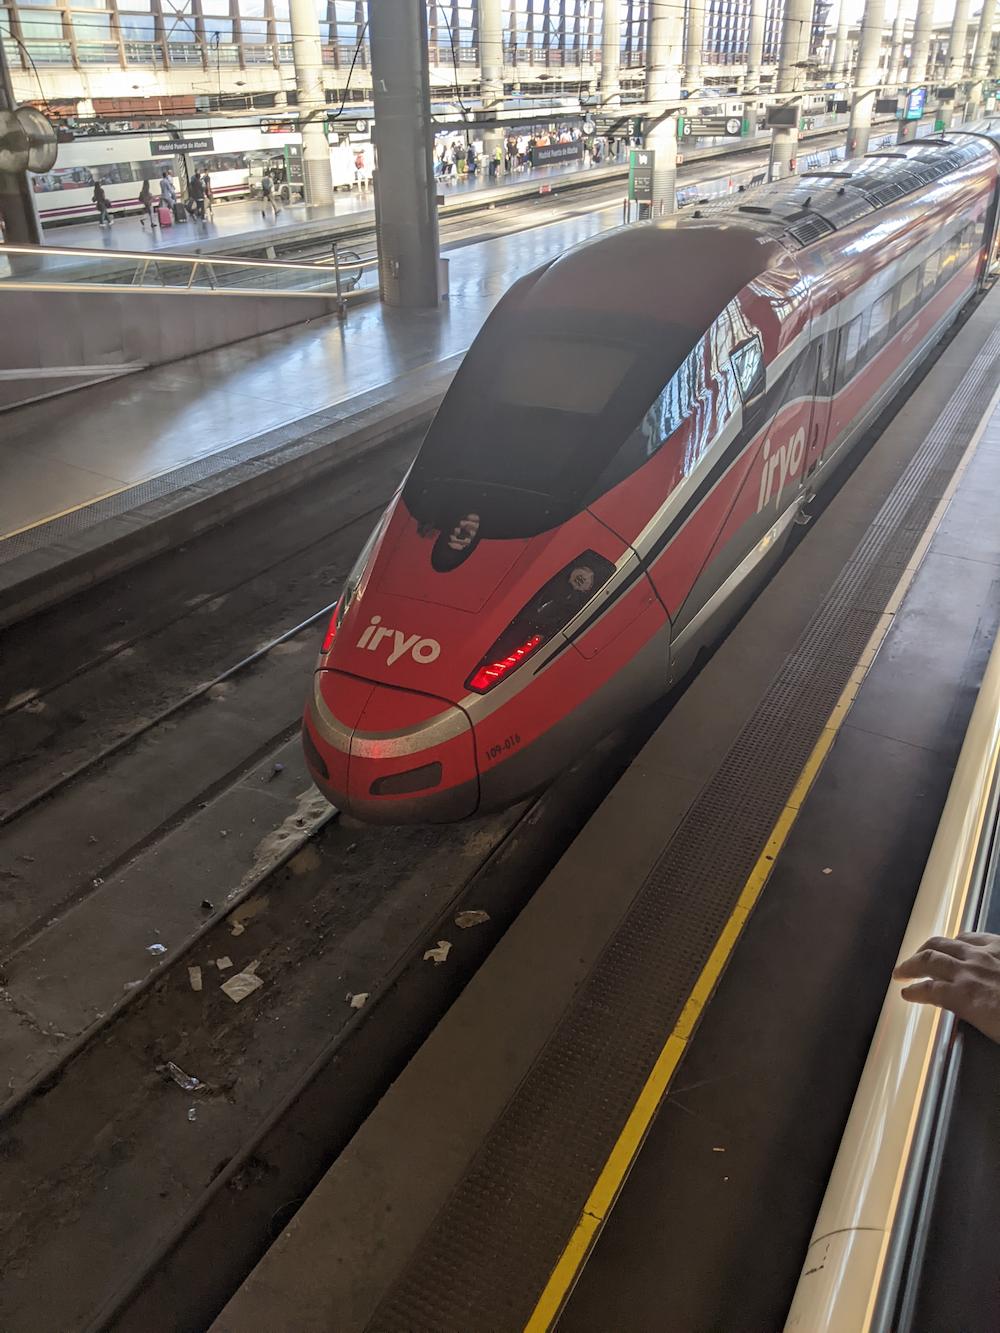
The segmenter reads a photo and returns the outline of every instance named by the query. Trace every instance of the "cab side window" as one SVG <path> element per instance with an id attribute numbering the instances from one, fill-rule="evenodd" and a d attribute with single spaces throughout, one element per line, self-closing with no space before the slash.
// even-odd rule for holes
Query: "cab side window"
<path id="1" fill-rule="evenodd" d="M 754 337 L 733 350 L 730 360 L 735 373 L 741 399 L 745 407 L 750 404 L 763 393 L 765 385 L 765 373 L 762 349 L 759 337 Z"/>
<path id="2" fill-rule="evenodd" d="M 635 427 L 588 489 L 585 503 L 590 504 L 640 468 L 653 457 L 693 410 L 702 380 L 699 372 L 701 364 L 701 348 L 697 347 L 685 359 Z"/>
<path id="3" fill-rule="evenodd" d="M 766 372 L 760 338 L 755 336 L 735 348 L 731 354 L 730 360 L 743 406 L 743 431 L 754 433 L 763 419 L 765 411 Z"/>

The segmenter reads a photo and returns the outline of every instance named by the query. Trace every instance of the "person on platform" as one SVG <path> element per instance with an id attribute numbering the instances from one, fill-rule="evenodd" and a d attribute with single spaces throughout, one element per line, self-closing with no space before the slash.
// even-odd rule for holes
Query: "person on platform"
<path id="1" fill-rule="evenodd" d="M 280 212 L 275 199 L 274 181 L 269 171 L 265 171 L 261 181 L 262 204 L 261 213 L 262 218 L 266 216 L 266 209 L 270 207 L 275 219 Z"/>
<path id="2" fill-rule="evenodd" d="M 489 165 L 489 178 L 495 180 L 500 174 L 503 166 L 504 158 L 504 149 L 499 145 L 495 147 L 492 153 Z"/>
<path id="3" fill-rule="evenodd" d="M 205 204 L 209 216 L 214 217 L 214 196 L 212 188 L 210 173 L 204 169 L 201 174 L 202 182 L 204 189 L 204 196 Z"/>
<path id="4" fill-rule="evenodd" d="M 203 181 L 200 171 L 196 169 L 189 182 L 188 193 L 191 210 L 195 217 L 202 221 L 205 221 L 205 194 Z"/>
<path id="5" fill-rule="evenodd" d="M 174 213 L 177 201 L 177 193 L 171 168 L 166 167 L 159 183 L 161 205 Z"/>
<path id="6" fill-rule="evenodd" d="M 968 932 L 954 938 L 932 937 L 914 955 L 895 966 L 893 978 L 907 983 L 901 991 L 902 998 L 913 1003 L 930 1004 L 949 1011 L 981 1032 L 994 1042 L 1000 1043 L 1000 935 Z"/>
<path id="7" fill-rule="evenodd" d="M 104 227 L 109 227 L 113 225 L 113 219 L 110 214 L 107 196 L 100 181 L 95 181 L 92 197 L 93 202 L 98 212 L 99 226 Z"/>
<path id="8" fill-rule="evenodd" d="M 144 178 L 138 197 L 138 201 L 143 210 L 143 215 L 139 215 L 141 226 L 145 229 L 147 217 L 149 222 L 151 231 L 159 226 L 154 209 L 154 200 L 149 178 Z"/>

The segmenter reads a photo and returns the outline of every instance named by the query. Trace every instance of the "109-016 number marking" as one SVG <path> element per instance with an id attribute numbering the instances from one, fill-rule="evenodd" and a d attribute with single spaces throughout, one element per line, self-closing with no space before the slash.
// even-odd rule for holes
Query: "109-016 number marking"
<path id="1" fill-rule="evenodd" d="M 521 738 L 519 734 L 515 733 L 505 738 L 502 742 L 493 745 L 487 748 L 486 753 L 487 760 L 494 761 L 509 753 L 519 746 L 521 742 Z"/>

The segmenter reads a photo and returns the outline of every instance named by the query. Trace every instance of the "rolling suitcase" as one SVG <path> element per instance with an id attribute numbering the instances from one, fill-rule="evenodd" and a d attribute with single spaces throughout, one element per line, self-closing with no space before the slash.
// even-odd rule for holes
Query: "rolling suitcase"
<path id="1" fill-rule="evenodd" d="M 185 223 L 188 219 L 188 212 L 186 206 L 182 201 L 178 200 L 174 205 L 174 218 L 177 223 Z"/>
<path id="2" fill-rule="evenodd" d="M 169 208 L 161 205 L 158 209 L 158 220 L 161 228 L 169 227 L 173 225 L 173 216 Z"/>

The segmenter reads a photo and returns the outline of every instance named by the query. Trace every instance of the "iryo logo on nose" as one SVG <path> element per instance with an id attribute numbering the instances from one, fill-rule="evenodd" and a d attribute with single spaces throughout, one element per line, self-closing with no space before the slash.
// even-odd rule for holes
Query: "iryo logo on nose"
<path id="1" fill-rule="evenodd" d="M 381 615 L 374 615 L 355 646 L 375 652 L 385 638 L 392 641 L 385 663 L 391 666 L 408 653 L 417 664 L 428 664 L 434 662 L 440 654 L 441 646 L 437 641 L 417 634 L 406 635 L 403 631 L 390 629 L 381 625 Z"/>

